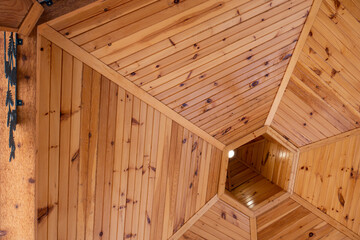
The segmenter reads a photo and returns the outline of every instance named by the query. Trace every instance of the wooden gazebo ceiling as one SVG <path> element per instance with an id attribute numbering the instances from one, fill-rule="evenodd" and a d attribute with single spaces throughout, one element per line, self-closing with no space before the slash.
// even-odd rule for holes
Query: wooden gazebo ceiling
<path id="1" fill-rule="evenodd" d="M 87 52 L 91 54 L 157 99 L 223 143 L 228 144 L 264 125 L 273 101 L 309 11 L 312 1 L 287 1 L 283 0 L 265 1 L 234 0 L 216 1 L 193 0 L 177 1 L 161 1 L 144 0 L 140 1 L 113 1 L 97 9 L 89 8 L 87 11 L 49 23 L 50 26 Z"/>
<path id="2" fill-rule="evenodd" d="M 301 146 L 359 127 L 360 121 L 360 24 L 360 2 L 348 0 L 340 1 L 324 0 L 319 10 L 296 66 L 285 94 L 273 121 L 273 127 L 286 136 L 297 146 Z"/>

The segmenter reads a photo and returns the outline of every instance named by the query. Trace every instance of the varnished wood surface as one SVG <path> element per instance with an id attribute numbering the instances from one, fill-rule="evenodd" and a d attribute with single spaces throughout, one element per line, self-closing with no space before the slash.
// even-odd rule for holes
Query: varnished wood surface
<path id="1" fill-rule="evenodd" d="M 150 239 L 167 239 L 178 229 L 216 193 L 219 174 L 221 151 L 116 85 L 54 44 L 42 38 L 40 64 L 43 70 L 40 79 L 41 93 L 38 100 L 43 103 L 39 112 L 39 121 L 41 125 L 39 139 L 40 148 L 37 169 L 37 239 L 120 239 L 129 238 Z"/>
<path id="2" fill-rule="evenodd" d="M 359 177 L 360 151 L 359 153 L 360 140 L 360 136 L 356 135 L 350 137 L 305 151 L 301 153 L 299 161 L 297 178 L 295 188 L 295 192 L 303 198 L 354 232 L 360 235 L 360 213 L 359 200 L 360 196 Z"/>
<path id="3" fill-rule="evenodd" d="M 258 239 L 261 240 L 288 239 L 319 239 L 336 240 L 351 239 L 324 221 L 296 202 L 291 199 L 289 199 L 272 209 L 257 217 L 257 221 Z"/>
<path id="4" fill-rule="evenodd" d="M 228 144 L 255 130 L 263 125 L 291 55 L 312 1 L 292 1 L 274 0 L 264 3 L 244 0 L 208 1 L 182 1 L 178 3 L 163 1 L 142 0 L 137 2 L 115 1 L 94 4 L 75 13 L 50 22 L 50 26 L 134 83 L 223 143 Z"/>
<path id="5" fill-rule="evenodd" d="M 360 22 L 360 6 L 357 1 L 339 0 L 340 1 L 324 0 L 322 4 L 307 38 L 305 45 L 302 51 L 276 115 L 272 126 L 298 146 L 303 146 L 359 127 L 360 119 L 360 73 L 358 68 L 360 61 Z"/>
<path id="6" fill-rule="evenodd" d="M 236 239 L 240 240 L 244 239 L 250 239 L 250 226 L 249 217 L 239 212 L 220 200 L 216 203 L 180 238 L 178 238 L 182 240 L 187 239 L 210 239 L 223 240 Z"/>
<path id="7" fill-rule="evenodd" d="M 240 203 L 249 208 L 255 210 L 259 207 L 259 205 L 268 199 L 273 197 L 273 196 L 285 193 L 280 187 L 266 179 L 266 178 L 257 172 L 253 170 L 237 160 L 229 161 L 228 179 L 227 180 L 228 186 L 227 191 L 228 189 L 231 193 Z"/>
<path id="8" fill-rule="evenodd" d="M 2 0 L 0 4 L 0 29 L 3 27 L 5 28 L 18 29 L 33 4 L 33 0 Z"/>
<path id="9" fill-rule="evenodd" d="M 294 154 L 271 138 L 267 136 L 258 138 L 247 144 L 236 149 L 234 160 L 230 161 L 229 168 L 230 171 L 236 168 L 231 164 L 238 162 L 236 161 L 242 162 L 249 166 L 253 167 L 256 171 L 272 182 L 276 184 L 282 188 L 282 189 L 287 190 L 288 188 Z"/>

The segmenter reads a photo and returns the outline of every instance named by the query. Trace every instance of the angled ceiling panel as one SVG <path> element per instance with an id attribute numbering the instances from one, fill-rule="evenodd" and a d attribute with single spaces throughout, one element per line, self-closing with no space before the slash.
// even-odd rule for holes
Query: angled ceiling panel
<path id="1" fill-rule="evenodd" d="M 360 72 L 359 68 L 360 62 L 360 5 L 358 1 L 346 0 L 337 1 L 329 0 L 324 0 L 321 6 L 305 44 L 278 110 L 276 114 L 272 125 L 287 138 L 299 147 L 356 128 L 360 126 Z"/>
<path id="2" fill-rule="evenodd" d="M 190 228 L 180 239 L 214 239 L 229 240 L 234 239 L 243 240 L 250 239 L 250 226 L 249 217 L 236 210 L 220 200 L 219 200 L 198 220 L 193 224 Z"/>
<path id="3" fill-rule="evenodd" d="M 159 1 L 143 0 L 141 1 L 111 1 L 96 8 L 89 7 L 78 14 L 48 23 L 49 25 L 79 46 L 109 66 L 120 74 L 223 143 L 228 144 L 263 125 L 305 20 L 312 0 L 298 1 L 272 0 L 253 1 L 241 0 L 207 1 L 202 0 L 188 1 Z"/>

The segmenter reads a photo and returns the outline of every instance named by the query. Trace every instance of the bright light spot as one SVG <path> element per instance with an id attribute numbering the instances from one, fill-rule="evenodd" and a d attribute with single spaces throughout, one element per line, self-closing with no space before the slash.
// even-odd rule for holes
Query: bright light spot
<path id="1" fill-rule="evenodd" d="M 249 200 L 251 201 L 247 202 L 247 206 L 249 206 L 253 204 L 254 203 L 253 200 Z"/>
<path id="2" fill-rule="evenodd" d="M 280 152 L 279 157 L 281 158 L 285 158 L 286 156 L 286 152 Z"/>
<path id="3" fill-rule="evenodd" d="M 234 157 L 235 153 L 234 150 L 230 150 L 228 153 L 228 157 L 230 158 Z"/>

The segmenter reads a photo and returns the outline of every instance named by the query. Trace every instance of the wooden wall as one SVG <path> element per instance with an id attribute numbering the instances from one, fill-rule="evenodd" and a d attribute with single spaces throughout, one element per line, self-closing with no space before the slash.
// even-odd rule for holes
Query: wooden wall
<path id="1" fill-rule="evenodd" d="M 354 135 L 331 143 L 307 150 L 301 153 L 298 166 L 295 188 L 295 192 L 318 208 L 356 233 L 360 235 L 360 207 L 359 203 L 360 195 L 360 170 L 360 135 Z"/>
<path id="2" fill-rule="evenodd" d="M 302 146 L 360 127 L 360 72 L 359 68 L 360 60 L 360 1 L 346 0 L 324 0 L 316 17 L 289 83 L 275 116 L 272 126 L 297 146 Z"/>
<path id="3" fill-rule="evenodd" d="M 197 240 L 208 239 L 230 240 L 234 239 L 241 240 L 245 240 L 250 239 L 250 228 L 249 217 L 234 209 L 225 203 L 220 200 L 212 206 L 180 239 L 182 240 L 187 239 L 199 239 Z"/>
<path id="4" fill-rule="evenodd" d="M 235 150 L 235 156 L 239 161 L 243 162 L 252 167 L 258 172 L 272 182 L 276 184 L 285 190 L 289 189 L 288 188 L 289 180 L 291 172 L 293 157 L 294 154 L 271 138 L 265 138 L 258 140 L 240 147 Z"/>
<path id="5" fill-rule="evenodd" d="M 38 83 L 38 131 L 39 141 L 37 167 L 37 239 L 122 239 L 126 238 L 149 239 L 167 239 L 171 235 L 212 197 L 216 194 L 222 152 L 194 134 L 124 90 L 44 38 L 40 38 L 40 75 Z"/>
<path id="6" fill-rule="evenodd" d="M 257 222 L 258 238 L 256 239 L 263 240 L 286 239 L 305 239 L 340 240 L 349 239 L 348 237 L 318 217 L 314 214 L 291 199 L 288 199 L 272 209 L 257 217 Z"/>

